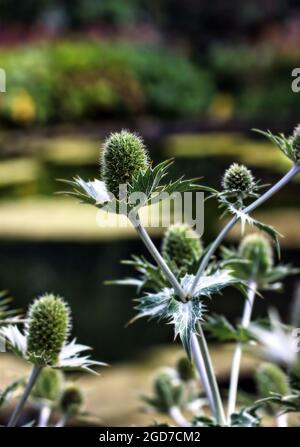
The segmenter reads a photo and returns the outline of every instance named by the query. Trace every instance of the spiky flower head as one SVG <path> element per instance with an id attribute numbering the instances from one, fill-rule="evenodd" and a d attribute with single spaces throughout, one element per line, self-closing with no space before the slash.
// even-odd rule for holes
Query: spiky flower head
<path id="1" fill-rule="evenodd" d="M 101 158 L 101 176 L 105 183 L 108 190 L 115 195 L 115 197 L 119 198 L 119 185 L 131 184 L 134 179 L 139 174 L 146 171 L 149 165 L 148 155 L 142 139 L 137 135 L 126 130 L 121 130 L 123 131 L 111 134 L 109 138 L 105 141 Z"/>
<path id="2" fill-rule="evenodd" d="M 273 264 L 273 254 L 271 245 L 268 239 L 259 233 L 253 233 L 244 237 L 241 242 L 239 249 L 240 254 L 243 259 L 250 261 L 253 266 L 254 274 L 256 273 L 257 275 L 266 273 L 272 268 Z"/>
<path id="3" fill-rule="evenodd" d="M 73 416 L 79 413 L 83 404 L 84 400 L 82 393 L 78 387 L 76 385 L 72 384 L 68 384 L 63 391 L 60 398 L 60 403 L 59 405 L 62 412 L 70 416 Z"/>
<path id="4" fill-rule="evenodd" d="M 36 399 L 45 400 L 53 402 L 57 401 L 57 400 L 60 395 L 63 383 L 63 376 L 62 372 L 51 368 L 43 368 L 40 374 L 32 391 L 32 396 Z"/>
<path id="5" fill-rule="evenodd" d="M 233 163 L 225 172 L 222 182 L 223 189 L 227 192 L 232 193 L 232 192 L 239 193 L 251 193 L 255 187 L 255 183 L 254 178 L 250 170 L 246 166 L 237 164 L 238 163 Z"/>
<path id="6" fill-rule="evenodd" d="M 255 376 L 257 386 L 259 394 L 262 398 L 270 397 L 271 393 L 277 393 L 283 395 L 289 394 L 289 386 L 287 377 L 285 373 L 275 364 L 266 362 L 261 365 L 258 369 Z"/>
<path id="7" fill-rule="evenodd" d="M 188 382 L 196 378 L 195 368 L 192 362 L 186 357 L 181 357 L 178 361 L 176 367 L 178 374 L 180 378 L 183 382 Z"/>
<path id="8" fill-rule="evenodd" d="M 189 266 L 200 259 L 203 249 L 199 235 L 187 224 L 175 224 L 168 229 L 164 237 L 162 244 L 162 253 L 164 258 L 168 261 L 174 262 L 176 266 L 183 274 L 187 273 Z"/>
<path id="9" fill-rule="evenodd" d="M 67 304 L 61 297 L 50 294 L 47 294 L 35 300 L 28 311 L 26 331 L 27 333 L 27 357 L 29 361 L 41 367 L 54 365 L 58 360 L 59 355 L 68 337 L 70 330 L 70 310 Z"/>

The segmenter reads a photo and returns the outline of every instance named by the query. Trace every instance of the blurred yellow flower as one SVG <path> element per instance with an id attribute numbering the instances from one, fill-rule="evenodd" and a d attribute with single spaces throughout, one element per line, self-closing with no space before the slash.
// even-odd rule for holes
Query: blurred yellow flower
<path id="1" fill-rule="evenodd" d="M 10 104 L 11 114 L 12 120 L 18 123 L 25 124 L 31 123 L 35 119 L 36 113 L 36 106 L 33 97 L 29 93 L 25 91 L 21 91 L 14 95 L 12 99 Z"/>
<path id="2" fill-rule="evenodd" d="M 235 101 L 233 96 L 232 95 L 223 93 L 224 94 L 218 94 L 214 99 L 209 109 L 209 113 L 212 117 L 213 118 L 218 120 L 219 121 L 226 121 L 233 117 L 235 106 Z"/>

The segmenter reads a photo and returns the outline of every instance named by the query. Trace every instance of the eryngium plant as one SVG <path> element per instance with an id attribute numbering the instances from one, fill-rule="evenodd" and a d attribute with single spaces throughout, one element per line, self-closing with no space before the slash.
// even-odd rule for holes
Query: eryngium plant
<path id="1" fill-rule="evenodd" d="M 17 326 L 11 325 L 0 329 L 0 334 L 6 339 L 8 346 L 14 353 L 28 362 L 32 365 L 32 369 L 30 377 L 23 394 L 9 421 L 9 426 L 15 426 L 18 420 L 24 405 L 42 370 L 46 367 L 50 367 L 55 369 L 94 372 L 92 368 L 98 365 L 106 365 L 93 360 L 87 355 L 81 356 L 81 353 L 90 349 L 88 346 L 76 344 L 76 340 L 68 341 L 71 329 L 71 318 L 69 306 L 61 297 L 50 294 L 46 294 L 36 299 L 28 310 L 24 332 L 20 331 Z"/>
<path id="2" fill-rule="evenodd" d="M 109 197 L 109 189 L 117 193 L 118 185 L 113 163 L 117 163 L 118 175 L 130 192 L 143 192 L 146 198 L 137 206 L 135 218 L 129 218 L 157 265 L 152 264 L 148 259 L 136 256 L 129 261 L 139 273 L 139 277 L 122 280 L 116 283 L 137 286 L 137 319 L 141 317 L 153 318 L 173 324 L 175 335 L 179 336 L 189 359 L 193 362 L 201 379 L 211 413 L 192 421 L 192 425 L 203 426 L 258 426 L 261 418 L 256 414 L 261 403 L 245 408 L 236 409 L 236 396 L 242 347 L 242 343 L 261 339 L 248 330 L 256 292 L 272 286 L 291 272 L 288 268 L 277 268 L 265 239 L 247 239 L 237 251 L 224 249 L 222 259 L 214 256 L 228 233 L 237 222 L 241 223 L 242 235 L 246 226 L 254 226 L 269 237 L 275 244 L 279 255 L 279 241 L 280 235 L 276 229 L 250 216 L 253 211 L 275 194 L 300 172 L 297 144 L 297 130 L 291 138 L 265 133 L 292 161 L 293 165 L 286 175 L 264 193 L 261 189 L 267 186 L 260 184 L 246 166 L 234 164 L 230 166 L 223 176 L 221 191 L 196 185 L 190 180 L 163 181 L 171 162 L 167 161 L 153 167 L 149 160 L 141 140 L 135 135 L 123 131 L 110 137 L 105 145 L 102 157 L 102 178 L 87 182 L 77 177 L 67 183 L 73 187 L 72 194 L 85 203 L 89 203 L 99 208 L 108 203 L 127 201 L 120 194 L 113 198 Z M 199 242 L 191 241 L 185 235 L 193 230 L 170 229 L 165 236 L 161 254 L 157 249 L 139 219 L 138 208 L 162 199 L 160 192 L 178 193 L 197 189 L 210 192 L 210 198 L 216 198 L 223 210 L 222 217 L 228 214 L 231 218 L 214 241 L 203 251 Z M 238 343 L 233 363 L 227 419 L 203 329 L 206 322 L 210 322 L 215 334 L 230 336 Z M 241 326 L 235 329 L 223 316 L 213 319 L 209 314 L 209 300 L 229 286 L 238 288 L 246 297 Z M 165 411 L 170 407 L 180 408 L 177 392 L 173 393 L 174 380 L 165 374 L 156 384 L 153 403 Z M 190 422 L 179 416 L 180 424 L 190 425 Z"/>

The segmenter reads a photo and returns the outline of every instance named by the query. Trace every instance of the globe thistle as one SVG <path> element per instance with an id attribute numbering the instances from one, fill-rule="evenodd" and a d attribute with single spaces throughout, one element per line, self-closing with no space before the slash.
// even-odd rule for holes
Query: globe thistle
<path id="1" fill-rule="evenodd" d="M 246 236 L 242 240 L 239 248 L 239 252 L 242 258 L 251 262 L 251 266 L 257 275 L 261 274 L 262 275 L 267 272 L 272 268 L 273 264 L 273 255 L 271 245 L 268 239 L 262 235 L 258 233 L 254 233 Z"/>
<path id="2" fill-rule="evenodd" d="M 283 395 L 289 394 L 289 386 L 287 377 L 285 373 L 275 364 L 266 362 L 261 365 L 258 369 L 255 375 L 256 382 L 259 394 L 263 398 L 270 397 L 271 393 L 277 393 Z"/>
<path id="3" fill-rule="evenodd" d="M 299 124 L 295 127 L 291 140 L 294 151 L 295 159 L 298 164 L 300 161 L 300 124 Z"/>
<path id="4" fill-rule="evenodd" d="M 119 185 L 127 184 L 131 184 L 134 179 L 141 173 L 145 172 L 149 165 L 148 155 L 142 139 L 137 135 L 126 130 L 121 130 L 123 131 L 111 134 L 104 144 L 101 162 L 101 176 L 105 183 L 107 188 L 115 197 L 119 198 Z"/>
<path id="5" fill-rule="evenodd" d="M 27 356 L 30 361 L 40 367 L 55 365 L 58 361 L 59 355 L 68 337 L 70 330 L 70 311 L 68 306 L 62 298 L 51 294 L 47 294 L 35 300 L 29 309 L 27 320 L 27 325 L 26 329 L 27 335 Z"/>
<path id="6" fill-rule="evenodd" d="M 63 391 L 61 395 L 60 400 L 59 406 L 61 410 L 64 414 L 66 414 L 69 416 L 73 416 L 79 413 L 83 404 L 84 401 L 82 393 L 78 387 L 76 385 L 72 384 L 68 384 Z"/>
<path id="7" fill-rule="evenodd" d="M 164 237 L 162 244 L 162 253 L 164 258 L 174 264 L 181 271 L 181 275 L 187 273 L 189 266 L 200 259 L 203 249 L 199 235 L 189 226 L 185 224 L 175 224 L 168 229 Z"/>
<path id="8" fill-rule="evenodd" d="M 41 400 L 45 400 L 55 402 L 58 398 L 61 392 L 63 381 L 63 375 L 60 371 L 50 368 L 43 368 L 32 391 L 32 396 L 37 399 Z"/>
<path id="9" fill-rule="evenodd" d="M 254 178 L 250 170 L 246 166 L 237 164 L 238 163 L 233 163 L 225 172 L 222 182 L 222 185 L 225 192 L 243 194 L 252 193 L 256 185 L 255 184 Z"/>
<path id="10" fill-rule="evenodd" d="M 190 362 L 188 358 L 184 357 L 183 357 L 178 360 L 176 367 L 178 374 L 180 378 L 183 382 L 188 382 L 196 378 L 195 369 L 193 363 Z"/>

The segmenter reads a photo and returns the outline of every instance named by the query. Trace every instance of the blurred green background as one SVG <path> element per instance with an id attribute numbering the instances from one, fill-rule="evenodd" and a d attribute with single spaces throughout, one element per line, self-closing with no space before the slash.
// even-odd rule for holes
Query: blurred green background
<path id="1" fill-rule="evenodd" d="M 62 294 L 73 308 L 75 332 L 81 341 L 94 347 L 96 357 L 109 362 L 132 359 L 153 345 L 172 341 L 172 327 L 140 321 L 125 329 L 125 325 L 133 314 L 134 290 L 105 286 L 102 282 L 131 274 L 119 261 L 146 252 L 132 230 L 97 228 L 95 209 L 82 207 L 75 201 L 54 195 L 61 187 L 56 179 L 79 175 L 86 179 L 97 177 L 100 145 L 107 134 L 125 127 L 138 132 L 144 137 L 152 158 L 157 162 L 169 157 L 176 157 L 172 175 L 205 176 L 203 183 L 219 188 L 223 171 L 233 161 L 244 162 L 265 183 L 274 183 L 290 164 L 268 143 L 250 132 L 253 127 L 288 132 L 300 121 L 299 94 L 291 92 L 292 70 L 300 64 L 300 9 L 297 1 L 261 1 L 139 0 L 76 0 L 72 1 L 0 0 L 0 68 L 5 69 L 7 78 L 6 93 L 0 93 L 0 289 L 8 289 L 19 306 L 25 308 L 33 297 L 46 291 Z M 285 234 L 283 241 L 283 262 L 293 262 L 299 267 L 300 239 L 299 225 L 300 209 L 299 183 L 297 179 L 256 214 Z M 284 295 L 266 294 L 264 301 L 259 299 L 254 313 L 262 316 L 269 305 L 275 304 L 287 320 L 297 278 L 288 279 Z M 243 298 L 230 290 L 209 304 L 210 308 L 226 313 L 232 320 L 240 315 Z M 206 208 L 204 242 L 209 243 L 221 224 L 216 206 L 209 202 Z M 229 237 L 235 244 L 240 234 L 238 228 Z M 160 245 L 161 234 L 155 232 L 155 242 Z"/>

